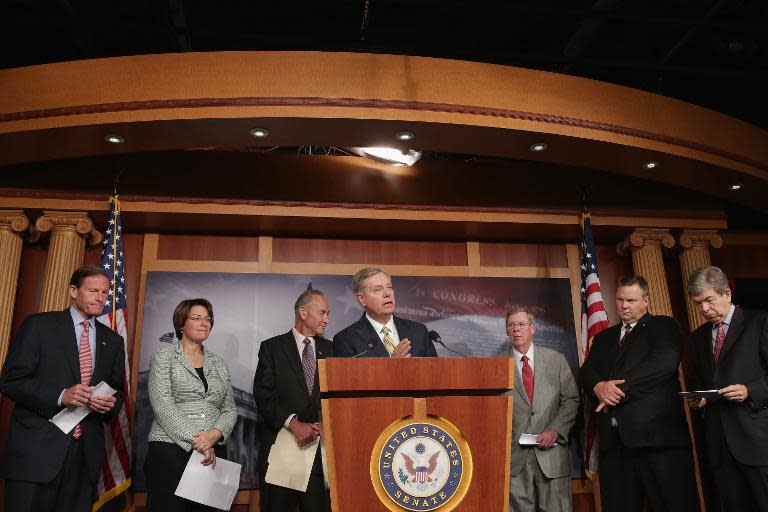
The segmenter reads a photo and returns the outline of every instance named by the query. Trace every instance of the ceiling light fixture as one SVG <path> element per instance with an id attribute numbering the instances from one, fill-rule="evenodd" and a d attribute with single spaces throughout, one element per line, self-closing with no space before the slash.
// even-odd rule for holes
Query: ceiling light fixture
<path id="1" fill-rule="evenodd" d="M 414 139 L 415 138 L 415 134 L 409 131 L 402 131 L 396 134 L 396 136 L 397 140 L 402 141 L 410 141 Z"/>
<path id="2" fill-rule="evenodd" d="M 734 183 L 736 184 L 732 184 L 727 188 L 732 191 L 737 191 L 742 189 L 743 187 L 743 185 L 739 183 Z"/>
<path id="3" fill-rule="evenodd" d="M 122 136 L 115 134 L 109 134 L 104 137 L 104 138 L 108 143 L 115 144 L 121 144 L 125 142 L 125 140 Z"/>
<path id="4" fill-rule="evenodd" d="M 536 143 L 530 146 L 530 150 L 536 152 L 540 152 L 544 151 L 548 149 L 548 145 L 546 143 L 540 142 L 541 143 Z"/>
<path id="5" fill-rule="evenodd" d="M 264 138 L 269 137 L 270 133 L 267 129 L 263 128 L 254 128 L 249 131 L 250 135 L 256 138 Z"/>
<path id="6" fill-rule="evenodd" d="M 648 161 L 643 164 L 643 168 L 649 170 L 656 168 L 659 166 L 659 163 L 655 161 Z"/>
<path id="7" fill-rule="evenodd" d="M 366 156 L 389 164 L 403 166 L 411 166 L 417 162 L 421 157 L 421 152 L 413 150 L 403 150 L 395 148 L 385 147 L 359 147 L 357 148 L 350 148 L 350 150 L 361 156 Z"/>

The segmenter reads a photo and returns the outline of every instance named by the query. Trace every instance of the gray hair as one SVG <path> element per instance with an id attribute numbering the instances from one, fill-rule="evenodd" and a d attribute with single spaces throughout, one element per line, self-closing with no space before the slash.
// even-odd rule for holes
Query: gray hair
<path id="1" fill-rule="evenodd" d="M 297 314 L 300 308 L 305 307 L 311 302 L 315 296 L 319 296 L 324 297 L 324 293 L 322 291 L 312 288 L 312 284 L 309 282 L 307 289 L 300 294 L 296 301 L 294 305 L 294 309 Z"/>
<path id="2" fill-rule="evenodd" d="M 716 292 L 721 295 L 729 288 L 729 284 L 727 276 L 719 267 L 712 266 L 702 267 L 695 270 L 691 275 L 688 281 L 687 288 L 687 292 L 689 296 L 694 296 L 701 295 L 706 288 L 711 288 Z"/>
<path id="3" fill-rule="evenodd" d="M 517 306 L 509 309 L 505 317 L 505 325 L 508 320 L 510 316 L 519 313 L 524 313 L 527 315 L 528 321 L 531 326 L 535 327 L 535 320 L 533 314 L 527 307 Z"/>
<path id="4" fill-rule="evenodd" d="M 386 271 L 380 268 L 372 267 L 366 267 L 357 272 L 353 277 L 352 282 L 352 288 L 354 293 L 357 294 L 362 292 L 365 280 L 372 276 L 380 273 L 385 274 L 391 282 L 391 275 Z"/>

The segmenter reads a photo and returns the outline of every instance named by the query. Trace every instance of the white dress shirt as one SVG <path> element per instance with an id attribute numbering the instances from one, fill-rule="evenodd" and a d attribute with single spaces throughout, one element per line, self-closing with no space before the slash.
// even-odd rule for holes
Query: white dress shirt
<path id="1" fill-rule="evenodd" d="M 399 346 L 400 339 L 395 326 L 394 321 L 393 315 L 386 324 L 382 324 L 373 319 L 366 312 L 366 317 L 379 337 L 379 339 L 383 341 L 383 336 L 382 329 L 386 326 L 390 331 L 389 335 L 392 342 L 395 347 Z"/>
<path id="2" fill-rule="evenodd" d="M 514 346 L 512 351 L 516 362 L 516 366 L 522 377 L 523 366 L 522 357 L 527 355 L 528 359 L 528 363 L 531 368 L 532 372 L 535 378 L 534 351 L 534 345 L 532 342 L 528 350 L 525 354 L 520 353 Z"/>

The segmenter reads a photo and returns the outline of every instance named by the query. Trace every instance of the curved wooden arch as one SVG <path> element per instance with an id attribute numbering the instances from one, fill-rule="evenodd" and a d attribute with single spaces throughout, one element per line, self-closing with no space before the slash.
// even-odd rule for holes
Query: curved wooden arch
<path id="1" fill-rule="evenodd" d="M 267 145 L 308 145 L 316 142 L 344 146 L 392 143 L 395 127 L 417 127 L 430 135 L 417 134 L 420 149 L 447 150 L 457 146 L 460 151 L 599 168 L 722 195 L 726 183 L 748 180 L 752 191 L 762 198 L 768 182 L 768 132 L 733 118 L 677 100 L 619 86 L 558 74 L 487 64 L 418 57 L 354 53 L 296 52 L 224 52 L 153 55 L 69 62 L 0 71 L 0 146 L 6 146 L 0 165 L 74 156 L 195 147 L 255 145 L 246 128 L 278 121 Z M 102 137 L 111 130 L 131 132 L 129 143 L 117 148 L 105 143 Z M 539 155 L 527 151 L 530 140 L 546 140 L 554 148 L 570 148 Z M 642 161 L 665 159 L 664 172 L 648 176 L 641 168 Z M 223 121 L 238 129 L 223 139 L 214 135 Z M 489 129 L 502 132 L 492 143 L 476 143 Z M 314 120 L 314 135 L 302 130 L 300 120 Z M 359 130 L 361 123 L 373 128 L 366 134 Z M 141 135 L 145 129 L 154 130 L 151 137 Z"/>

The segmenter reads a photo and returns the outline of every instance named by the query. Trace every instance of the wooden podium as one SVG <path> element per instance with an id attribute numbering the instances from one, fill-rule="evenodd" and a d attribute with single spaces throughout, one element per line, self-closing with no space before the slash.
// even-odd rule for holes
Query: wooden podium
<path id="1" fill-rule="evenodd" d="M 501 394 L 514 387 L 514 358 L 419 358 L 397 359 L 377 358 L 355 359 L 331 358 L 319 361 L 322 408 L 332 508 L 333 512 L 416 511 L 488 511 L 507 512 L 512 422 L 512 398 Z"/>

